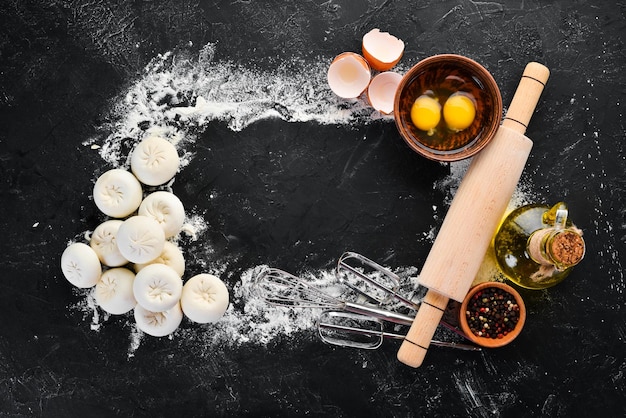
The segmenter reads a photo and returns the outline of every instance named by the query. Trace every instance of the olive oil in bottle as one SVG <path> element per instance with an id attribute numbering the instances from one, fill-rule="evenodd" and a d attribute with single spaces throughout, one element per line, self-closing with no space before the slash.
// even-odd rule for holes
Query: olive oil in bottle
<path id="1" fill-rule="evenodd" d="M 499 267 L 507 278 L 520 286 L 531 289 L 544 289 L 558 284 L 568 276 L 572 268 L 582 260 L 585 250 L 585 245 L 582 235 L 582 231 L 574 226 L 568 218 L 568 209 L 564 202 L 560 202 L 552 207 L 540 204 L 530 204 L 516 209 L 507 216 L 499 228 L 494 238 L 494 246 L 495 256 Z"/>

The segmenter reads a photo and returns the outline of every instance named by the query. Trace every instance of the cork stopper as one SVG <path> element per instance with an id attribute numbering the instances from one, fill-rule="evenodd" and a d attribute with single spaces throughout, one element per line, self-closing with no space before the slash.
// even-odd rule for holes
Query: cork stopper
<path id="1" fill-rule="evenodd" d="M 549 251 L 551 256 L 557 264 L 569 266 L 574 266 L 582 260 L 585 252 L 585 244 L 581 235 L 572 230 L 566 230 L 554 236 L 550 243 Z"/>

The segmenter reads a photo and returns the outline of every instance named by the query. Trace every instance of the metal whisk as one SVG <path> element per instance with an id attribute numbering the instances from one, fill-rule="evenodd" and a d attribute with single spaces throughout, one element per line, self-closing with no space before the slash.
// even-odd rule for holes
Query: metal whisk
<path id="1" fill-rule="evenodd" d="M 379 348 L 385 338 L 403 339 L 402 335 L 384 331 L 384 321 L 402 325 L 411 325 L 415 317 L 391 311 L 374 306 L 340 300 L 299 278 L 285 271 L 274 268 L 264 269 L 257 277 L 255 283 L 257 293 L 268 303 L 275 306 L 295 308 L 316 308 L 325 309 L 317 322 L 317 327 L 320 338 L 327 343 L 340 346 L 369 349 Z M 462 344 L 437 341 L 432 341 L 433 345 L 476 351 L 480 351 L 479 347 Z"/>
<path id="2" fill-rule="evenodd" d="M 414 311 L 419 309 L 420 303 L 412 301 L 398 292 L 400 280 L 397 275 L 375 262 L 360 254 L 352 252 L 345 252 L 339 259 L 336 270 L 336 274 L 342 284 L 369 300 L 373 301 L 381 305 L 394 301 Z M 465 334 L 453 325 L 443 320 L 439 323 L 449 330 L 464 338 L 469 340 Z"/>
<path id="3" fill-rule="evenodd" d="M 258 293 L 267 303 L 277 306 L 300 308 L 319 308 L 329 310 L 340 310 L 364 315 L 402 325 L 411 325 L 414 317 L 368 305 L 345 301 L 339 299 L 309 284 L 303 280 L 285 271 L 274 268 L 269 268 L 264 270 L 257 276 L 255 285 Z"/>
<path id="4" fill-rule="evenodd" d="M 394 273 L 375 262 L 360 254 L 352 252 L 345 252 L 339 258 L 336 269 L 336 275 L 338 279 L 342 284 L 358 294 L 375 303 L 381 305 L 392 302 L 399 302 L 408 307 L 414 310 L 418 310 L 418 305 L 398 293 L 400 282 L 400 278 Z"/>
<path id="5" fill-rule="evenodd" d="M 400 340 L 405 338 L 405 335 L 392 332 L 385 331 L 383 322 L 380 320 L 367 315 L 338 311 L 324 311 L 317 322 L 317 328 L 319 336 L 324 342 L 338 346 L 365 349 L 376 349 L 381 346 L 385 339 L 393 339 Z M 436 346 L 460 349 L 470 351 L 481 351 L 480 347 L 461 343 L 432 340 L 431 344 Z"/>

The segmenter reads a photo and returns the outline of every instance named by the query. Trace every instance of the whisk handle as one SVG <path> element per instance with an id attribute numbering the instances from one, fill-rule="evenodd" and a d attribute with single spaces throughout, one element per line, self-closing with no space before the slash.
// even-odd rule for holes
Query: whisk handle
<path id="1" fill-rule="evenodd" d="M 362 314 L 386 321 L 392 322 L 398 324 L 411 326 L 413 322 L 413 317 L 396 312 L 383 309 L 372 306 L 368 306 L 356 303 L 349 302 L 345 302 L 343 308 L 346 311 L 354 313 Z"/>
<path id="2" fill-rule="evenodd" d="M 426 294 L 421 304 L 414 321 L 405 338 L 398 352 L 397 356 L 398 360 L 407 365 L 414 367 L 419 367 L 422 363 L 425 357 L 432 338 L 448 304 L 449 298 L 433 290 L 429 290 Z"/>

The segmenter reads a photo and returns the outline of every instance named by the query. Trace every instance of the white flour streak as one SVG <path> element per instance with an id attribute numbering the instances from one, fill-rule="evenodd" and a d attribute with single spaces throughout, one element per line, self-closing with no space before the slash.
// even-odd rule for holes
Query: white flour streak
<path id="1" fill-rule="evenodd" d="M 128 164 L 123 144 L 131 145 L 147 134 L 146 130 L 159 131 L 181 150 L 182 142 L 195 140 L 197 134 L 213 121 L 225 122 L 232 131 L 241 131 L 254 122 L 269 118 L 278 118 L 291 122 L 314 122 L 322 124 L 363 124 L 382 117 L 361 99 L 345 100 L 334 95 L 328 86 L 326 76 L 329 59 L 320 58 L 315 62 L 287 62 L 273 70 L 259 70 L 246 68 L 234 63 L 214 60 L 215 44 L 208 44 L 202 50 L 196 60 L 168 53 L 158 56 L 146 68 L 144 73 L 112 107 L 111 122 L 100 128 L 107 134 L 106 139 L 92 138 L 83 144 L 99 152 L 103 159 L 114 166 L 124 166 Z"/>
<path id="2" fill-rule="evenodd" d="M 453 373 L 457 388 L 462 398 L 468 406 L 467 412 L 471 414 L 474 412 L 483 408 L 483 404 L 480 398 L 480 388 L 474 386 L 478 384 L 476 378 L 472 375 L 471 371 L 462 371 L 464 372 Z"/>
<path id="3" fill-rule="evenodd" d="M 241 278 L 241 282 L 236 285 L 233 290 L 235 305 L 243 305 L 242 312 L 235 311 L 232 305 L 227 313 L 217 325 L 219 331 L 210 336 L 214 343 L 230 343 L 239 344 L 251 342 L 265 345 L 278 335 L 291 335 L 300 331 L 312 328 L 319 312 L 309 309 L 290 309 L 279 307 L 269 306 L 262 298 L 255 294 L 254 281 L 255 275 L 261 271 L 265 266 L 259 266 L 244 273 Z M 330 277 L 322 272 L 321 277 Z"/>
<path id="4" fill-rule="evenodd" d="M 515 394 L 507 392 L 487 392 L 484 383 L 477 374 L 470 369 L 453 373 L 454 380 L 458 391 L 466 406 L 466 412 L 468 416 L 479 417 L 498 417 L 502 415 L 500 408 L 503 406 L 508 407 L 515 405 L 517 398 Z"/>
<path id="5" fill-rule="evenodd" d="M 127 354 L 127 358 L 131 358 L 134 357 L 135 352 L 139 347 L 143 338 L 144 334 L 138 329 L 133 322 L 131 325 L 131 332 L 129 336 L 130 341 Z"/>

